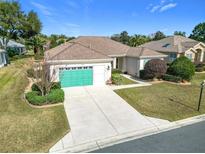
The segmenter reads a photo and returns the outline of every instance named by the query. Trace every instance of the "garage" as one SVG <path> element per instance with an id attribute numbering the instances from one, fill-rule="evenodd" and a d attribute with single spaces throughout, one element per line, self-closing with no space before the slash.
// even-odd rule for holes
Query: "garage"
<path id="1" fill-rule="evenodd" d="M 61 87 L 67 87 L 84 86 L 93 85 L 93 67 L 72 67 L 68 68 L 60 68 L 59 71 L 59 78 L 61 85 Z"/>

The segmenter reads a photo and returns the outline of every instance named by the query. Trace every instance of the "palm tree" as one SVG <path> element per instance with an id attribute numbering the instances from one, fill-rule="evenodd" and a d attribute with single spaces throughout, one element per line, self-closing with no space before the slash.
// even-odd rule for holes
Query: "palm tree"
<path id="1" fill-rule="evenodd" d="M 43 46 L 46 42 L 45 39 L 44 39 L 38 35 L 36 35 L 32 37 L 27 41 L 27 45 L 32 46 L 35 56 L 37 54 L 39 54 L 39 52 L 43 50 Z"/>

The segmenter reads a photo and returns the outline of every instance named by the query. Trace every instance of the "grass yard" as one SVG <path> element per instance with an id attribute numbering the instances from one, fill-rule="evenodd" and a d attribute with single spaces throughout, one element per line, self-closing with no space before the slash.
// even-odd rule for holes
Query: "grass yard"
<path id="1" fill-rule="evenodd" d="M 26 76 L 26 70 L 30 63 L 31 59 L 29 58 L 25 58 L 23 59 L 19 59 L 14 61 L 10 66 L 0 69 L 0 132 L 0 152 L 47 152 L 51 146 L 57 142 L 61 137 L 67 133 L 69 129 L 67 120 L 63 106 L 59 106 L 46 109 L 36 109 L 29 107 L 22 98 L 24 90 L 28 83 Z"/>
<path id="2" fill-rule="evenodd" d="M 123 76 L 119 73 L 112 73 L 112 80 L 114 84 L 119 85 L 126 85 L 133 84 L 137 84 L 137 82 L 134 82 L 134 81 L 127 78 Z"/>
<path id="3" fill-rule="evenodd" d="M 146 87 L 132 88 L 128 89 L 116 90 L 116 93 L 119 95 L 138 111 L 145 115 L 158 118 L 165 119 L 172 121 L 174 121 L 205 113 L 205 91 L 203 92 L 204 96 L 202 99 L 202 103 L 201 110 L 200 112 L 196 111 L 198 103 L 200 88 L 200 84 L 205 78 L 205 74 L 196 74 L 193 79 L 192 84 L 192 85 L 183 86 L 166 83 L 162 83 L 151 85 L 153 86 Z"/>

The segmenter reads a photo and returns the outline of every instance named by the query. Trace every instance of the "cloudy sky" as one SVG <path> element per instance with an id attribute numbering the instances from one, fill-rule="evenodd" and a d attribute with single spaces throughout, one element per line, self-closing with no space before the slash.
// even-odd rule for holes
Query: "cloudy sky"
<path id="1" fill-rule="evenodd" d="M 158 30 L 162 30 L 165 34 L 170 35 L 176 30 L 184 31 L 189 35 L 195 25 L 201 22 L 205 22 L 205 0 L 19 0 L 24 11 L 34 10 L 38 13 L 43 24 L 42 32 L 49 35 L 52 34 L 65 34 L 69 36 L 90 35 L 98 35 L 109 36 L 113 34 L 118 33 L 124 30 L 128 31 L 130 35 L 131 34 L 150 34 Z"/>

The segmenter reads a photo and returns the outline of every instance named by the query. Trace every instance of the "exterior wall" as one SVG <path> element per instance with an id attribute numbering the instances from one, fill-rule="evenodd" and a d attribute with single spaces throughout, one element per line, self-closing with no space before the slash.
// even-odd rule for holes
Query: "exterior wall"
<path id="1" fill-rule="evenodd" d="M 139 77 L 140 73 L 140 70 L 143 70 L 146 63 L 147 62 L 152 59 L 159 59 L 163 60 L 165 59 L 160 57 L 158 58 L 142 58 L 140 59 L 131 57 L 127 57 L 127 73 L 131 75 Z"/>
<path id="2" fill-rule="evenodd" d="M 132 57 L 127 57 L 126 60 L 126 69 L 127 67 L 126 72 L 129 74 L 135 76 L 139 69 L 140 63 L 139 59 Z"/>
<path id="3" fill-rule="evenodd" d="M 79 67 L 92 66 L 93 68 L 93 85 L 105 85 L 107 81 L 111 79 L 111 63 L 92 63 L 88 64 L 71 64 L 57 65 L 57 64 L 55 65 L 51 65 L 50 68 L 50 72 L 51 80 L 54 82 L 59 82 L 59 68 L 64 68 L 75 67 Z"/>

